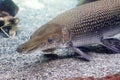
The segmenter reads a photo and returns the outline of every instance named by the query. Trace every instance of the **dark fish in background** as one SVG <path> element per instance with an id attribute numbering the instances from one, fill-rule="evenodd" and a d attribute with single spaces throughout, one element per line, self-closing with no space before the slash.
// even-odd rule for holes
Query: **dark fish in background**
<path id="1" fill-rule="evenodd" d="M 0 0 L 0 12 L 3 11 L 7 12 L 8 13 L 12 16 L 15 16 L 17 13 L 19 9 L 17 5 L 11 0 Z"/>
<path id="2" fill-rule="evenodd" d="M 96 1 L 99 1 L 97 0 L 78 0 L 78 2 L 77 6 L 78 6 L 88 3 Z"/>

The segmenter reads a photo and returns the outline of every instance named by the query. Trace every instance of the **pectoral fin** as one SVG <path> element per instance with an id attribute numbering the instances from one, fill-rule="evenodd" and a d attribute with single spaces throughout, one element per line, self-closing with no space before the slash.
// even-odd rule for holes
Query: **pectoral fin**
<path id="1" fill-rule="evenodd" d="M 72 46 L 73 51 L 81 56 L 77 56 L 77 58 L 81 58 L 87 61 L 90 61 L 91 59 L 91 57 L 85 53 L 80 50 L 79 48 L 73 47 Z"/>
<path id="2" fill-rule="evenodd" d="M 74 57 L 77 58 L 78 58 L 88 61 L 92 60 L 90 59 L 91 57 L 82 51 L 78 48 L 73 46 L 73 44 L 71 40 L 70 42 L 69 40 L 68 45 L 72 50 L 73 52 L 78 54 L 79 55 Z"/>
<path id="3" fill-rule="evenodd" d="M 101 40 L 103 44 L 103 45 L 117 53 L 120 53 L 120 40 L 116 38 L 105 38 Z"/>

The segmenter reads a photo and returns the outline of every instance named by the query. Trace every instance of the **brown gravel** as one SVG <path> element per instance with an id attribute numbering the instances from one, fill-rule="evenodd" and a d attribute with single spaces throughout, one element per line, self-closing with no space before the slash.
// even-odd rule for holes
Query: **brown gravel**
<path id="1" fill-rule="evenodd" d="M 120 80 L 120 71 L 119 73 L 112 75 L 108 75 L 104 77 L 98 78 L 94 78 L 93 76 L 91 77 L 84 78 L 80 77 L 72 78 L 67 78 L 64 80 Z"/>

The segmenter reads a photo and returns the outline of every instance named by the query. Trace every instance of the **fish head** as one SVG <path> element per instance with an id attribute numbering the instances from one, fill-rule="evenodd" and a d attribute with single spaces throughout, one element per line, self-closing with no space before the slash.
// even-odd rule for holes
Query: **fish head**
<path id="1" fill-rule="evenodd" d="M 53 24 L 46 24 L 41 27 L 31 35 L 30 39 L 26 42 L 22 44 L 19 46 L 18 45 L 17 51 L 20 53 L 27 53 L 33 51 L 39 50 L 40 51 L 47 52 L 51 52 L 55 51 L 55 50 L 60 48 L 63 47 L 63 46 L 66 40 L 67 42 L 68 38 L 68 32 L 64 31 L 66 30 L 62 28 L 64 27 L 62 26 L 61 25 L 52 23 Z"/>

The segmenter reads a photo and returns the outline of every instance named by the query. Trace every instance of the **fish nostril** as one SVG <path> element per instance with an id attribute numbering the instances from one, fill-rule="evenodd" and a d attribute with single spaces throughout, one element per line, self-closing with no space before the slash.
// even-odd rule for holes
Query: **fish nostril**
<path id="1" fill-rule="evenodd" d="M 22 51 L 22 49 L 18 47 L 17 50 L 17 52 L 21 53 Z"/>

